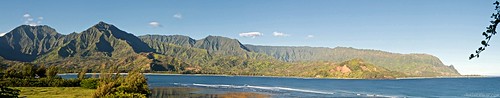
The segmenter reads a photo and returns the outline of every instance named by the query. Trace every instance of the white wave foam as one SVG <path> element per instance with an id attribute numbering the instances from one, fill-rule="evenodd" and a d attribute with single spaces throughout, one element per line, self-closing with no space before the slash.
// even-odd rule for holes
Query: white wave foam
<path id="1" fill-rule="evenodd" d="M 203 84 L 198 84 L 195 83 L 191 85 L 198 86 L 208 87 L 219 88 L 243 88 L 243 86 L 228 85 L 217 85 Z"/>
<path id="2" fill-rule="evenodd" d="M 396 96 L 382 95 L 374 94 L 366 93 L 362 94 L 364 93 L 356 93 L 357 96 L 362 96 L 373 97 L 377 97 L 392 98 L 407 98 L 403 96 Z"/>
<path id="3" fill-rule="evenodd" d="M 247 89 L 259 89 L 263 90 L 280 91 L 292 91 L 297 92 L 310 93 L 319 94 L 332 95 L 336 93 L 334 92 L 329 92 L 313 90 L 301 89 L 296 88 L 278 87 L 259 86 L 243 85 L 242 86 L 236 85 L 215 84 L 199 84 L 195 83 L 191 84 L 173 83 L 174 85 L 191 86 L 207 87 L 214 88 L 228 88 Z M 340 94 L 342 93 L 351 94 L 359 96 L 376 97 L 383 97 L 396 98 L 400 98 L 396 96 L 394 96 L 380 95 L 367 93 L 363 94 L 364 93 L 344 91 L 339 91 L 341 92 L 336 92 Z"/>
<path id="4" fill-rule="evenodd" d="M 171 84 L 183 86 L 188 86 L 188 84 L 177 83 L 173 83 Z"/>
<path id="5" fill-rule="evenodd" d="M 290 91 L 303 92 L 308 93 L 325 94 L 335 94 L 331 92 L 316 91 L 314 90 L 298 89 L 294 88 L 280 87 L 273 87 L 259 86 L 243 85 L 244 86 L 232 85 L 220 85 L 204 84 L 197 84 L 195 83 L 192 85 L 197 86 L 209 87 L 216 88 L 249 88 L 260 89 L 267 90 L 278 91 L 283 90 Z"/>
<path id="6" fill-rule="evenodd" d="M 248 86 L 246 87 L 253 88 L 262 89 L 273 90 L 277 91 L 281 90 L 294 91 L 301 92 L 310 93 L 325 94 L 335 94 L 330 92 L 317 91 L 313 90 L 299 89 L 292 88 L 282 87 L 272 87 L 256 86 Z"/>

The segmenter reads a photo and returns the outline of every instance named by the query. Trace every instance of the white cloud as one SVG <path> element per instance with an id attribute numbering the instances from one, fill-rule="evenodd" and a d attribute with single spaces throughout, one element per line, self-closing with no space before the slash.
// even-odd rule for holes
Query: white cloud
<path id="1" fill-rule="evenodd" d="M 150 26 L 155 27 L 162 27 L 162 26 L 159 22 L 153 21 L 149 23 Z"/>
<path id="2" fill-rule="evenodd" d="M 307 35 L 306 39 L 307 38 L 314 38 L 316 36 L 312 35 Z"/>
<path id="3" fill-rule="evenodd" d="M 7 33 L 0 33 L 0 37 L 5 35 Z"/>
<path id="4" fill-rule="evenodd" d="M 25 25 L 36 26 L 42 23 L 42 21 L 44 18 L 43 17 L 39 17 L 36 19 L 32 17 L 33 16 L 28 13 L 25 14 L 23 16 L 24 21 L 25 19 L 24 23 Z"/>
<path id="5" fill-rule="evenodd" d="M 287 34 L 280 32 L 273 32 L 273 36 L 282 37 L 289 36 L 289 34 Z"/>
<path id="6" fill-rule="evenodd" d="M 173 15 L 174 18 L 181 19 L 183 18 L 182 14 L 178 13 L 177 13 Z"/>
<path id="7" fill-rule="evenodd" d="M 250 37 L 255 38 L 256 37 L 264 35 L 262 34 L 264 33 L 256 32 L 247 32 L 245 33 L 240 33 L 239 36 L 244 37 Z"/>
<path id="8" fill-rule="evenodd" d="M 23 16 L 24 18 L 28 18 L 32 16 L 29 14 L 24 14 Z"/>
<path id="9" fill-rule="evenodd" d="M 34 23 L 30 23 L 26 25 L 33 26 L 37 26 L 39 24 L 32 22 Z"/>

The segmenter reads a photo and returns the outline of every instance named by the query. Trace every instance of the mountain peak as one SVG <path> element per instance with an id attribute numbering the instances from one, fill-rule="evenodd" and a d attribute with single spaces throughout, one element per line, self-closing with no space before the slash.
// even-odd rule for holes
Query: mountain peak
<path id="1" fill-rule="evenodd" d="M 21 27 L 49 27 L 46 25 L 20 25 L 22 26 L 18 26 Z"/>
<path id="2" fill-rule="evenodd" d="M 100 30 L 107 29 L 112 28 L 110 27 L 115 27 L 111 24 L 109 24 L 102 21 L 100 21 L 100 22 L 93 26 L 94 27 Z"/>
<path id="3" fill-rule="evenodd" d="M 213 39 L 226 40 L 235 40 L 237 39 L 233 39 L 226 37 L 220 36 L 209 35 L 203 39 Z"/>
<path id="4" fill-rule="evenodd" d="M 35 26 L 29 25 L 21 25 L 15 28 L 16 29 L 54 29 L 52 27 L 45 25 L 39 25 Z"/>
<path id="5" fill-rule="evenodd" d="M 142 42 L 139 38 L 132 34 L 125 31 L 120 30 L 119 28 L 111 24 L 101 21 L 100 22 L 91 27 L 85 31 L 84 31 L 81 33 L 87 37 L 85 38 L 92 38 L 102 40 L 110 40 L 105 38 L 107 38 L 111 37 L 111 36 L 119 40 L 121 40 L 125 42 L 129 45 L 130 45 L 133 50 L 137 53 L 144 52 L 150 52 L 155 51 L 149 47 L 146 43 Z M 97 41 L 100 42 L 102 41 Z"/>
<path id="6" fill-rule="evenodd" d="M 98 24 L 105 25 L 110 25 L 110 24 L 103 21 L 99 21 Z"/>
<path id="7" fill-rule="evenodd" d="M 49 26 L 45 25 L 29 26 L 31 25 L 21 25 L 17 27 L 11 31 L 10 30 L 11 35 L 13 33 L 31 33 L 27 35 L 34 36 L 33 34 L 42 34 L 46 33 L 50 35 L 55 35 L 59 36 L 60 34 L 56 32 L 57 31 L 53 28 Z M 10 33 L 8 32 L 7 31 L 5 35 L 7 35 Z"/>
<path id="8" fill-rule="evenodd" d="M 0 51 L 9 51 L 0 53 L 0 56 L 2 56 L 6 59 L 20 61 L 32 61 L 38 56 L 46 53 L 59 44 L 57 40 L 64 36 L 56 32 L 56 30 L 46 25 L 31 26 L 29 25 L 21 25 L 0 37 L 0 44 L 2 44 L 0 47 Z"/>
<path id="9" fill-rule="evenodd" d="M 205 49 L 210 53 L 218 53 L 228 55 L 239 55 L 244 54 L 249 51 L 249 50 L 236 39 L 232 39 L 227 37 L 217 36 L 209 35 L 203 39 L 197 40 L 195 46 L 195 47 Z"/>

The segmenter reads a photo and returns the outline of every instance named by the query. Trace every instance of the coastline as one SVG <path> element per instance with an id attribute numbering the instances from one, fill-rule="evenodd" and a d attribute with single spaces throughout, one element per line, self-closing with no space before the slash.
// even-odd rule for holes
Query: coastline
<path id="1" fill-rule="evenodd" d="M 233 77 L 235 76 L 240 77 L 256 77 L 273 78 L 288 78 L 305 79 L 338 79 L 355 80 L 384 80 L 384 78 L 378 79 L 372 79 L 354 78 L 344 78 L 326 77 L 320 77 L 322 78 L 314 77 L 309 77 L 291 76 L 269 76 L 261 75 L 263 76 L 253 75 L 234 75 L 216 74 L 180 74 L 162 73 L 142 73 L 145 75 L 167 75 L 178 76 L 182 75 L 191 76 L 216 76 Z M 57 74 L 60 75 L 76 75 L 79 73 L 64 73 L 62 74 Z M 102 73 L 100 73 L 86 73 L 86 75 L 98 75 Z M 118 73 L 121 75 L 126 75 L 129 73 Z M 117 73 L 113 73 L 111 74 L 115 74 Z M 388 79 L 386 80 L 390 80 L 392 79 Z"/>
<path id="2" fill-rule="evenodd" d="M 241 77 L 255 77 L 274 78 L 287 78 L 306 79 L 333 79 L 352 80 L 398 80 L 417 79 L 432 79 L 451 78 L 483 78 L 496 77 L 500 77 L 500 76 L 496 76 L 478 75 L 472 76 L 468 75 L 454 76 L 444 76 L 424 77 L 409 77 L 389 78 L 374 78 L 376 79 L 370 78 L 345 78 L 325 77 L 320 77 L 322 78 L 314 77 L 310 77 L 290 76 L 269 76 L 261 75 L 263 76 L 251 75 L 234 75 L 214 74 L 180 74 L 162 73 L 142 73 L 145 75 L 166 75 L 179 76 L 183 75 L 188 76 L 215 76 L 234 77 L 234 76 Z M 76 75 L 79 73 L 63 73 L 61 74 L 57 74 L 60 75 Z M 98 75 L 102 73 L 100 73 L 86 73 L 86 75 Z M 121 75 L 126 75 L 129 73 L 118 73 Z M 113 73 L 111 74 L 115 74 L 117 73 Z"/>
<path id="3" fill-rule="evenodd" d="M 454 78 L 485 78 L 496 77 L 500 77 L 498 76 L 487 76 L 483 75 L 477 76 L 471 76 L 463 75 L 461 76 L 443 76 L 427 77 L 412 77 L 396 78 L 397 79 L 402 79 L 400 80 L 409 79 L 439 79 Z"/>

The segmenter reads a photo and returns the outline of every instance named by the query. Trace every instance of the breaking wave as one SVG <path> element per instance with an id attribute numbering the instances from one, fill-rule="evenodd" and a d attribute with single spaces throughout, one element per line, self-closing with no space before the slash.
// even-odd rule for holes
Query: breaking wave
<path id="1" fill-rule="evenodd" d="M 246 88 L 261 89 L 266 90 L 279 91 L 283 90 L 290 91 L 302 92 L 307 93 L 326 94 L 335 94 L 332 92 L 327 92 L 311 90 L 301 89 L 292 88 L 282 87 L 273 87 L 259 86 L 243 85 L 244 86 L 232 85 L 218 85 L 202 84 L 193 84 L 191 85 L 198 86 L 206 87 L 219 88 Z"/>

